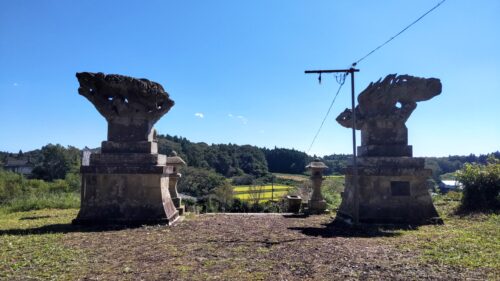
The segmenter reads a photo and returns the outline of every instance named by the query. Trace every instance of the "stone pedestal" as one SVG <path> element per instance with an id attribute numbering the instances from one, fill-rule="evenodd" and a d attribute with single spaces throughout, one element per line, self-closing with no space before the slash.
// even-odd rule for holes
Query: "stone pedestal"
<path id="1" fill-rule="evenodd" d="M 81 209 L 74 223 L 79 224 L 127 223 L 172 223 L 177 219 L 178 213 L 170 196 L 169 187 L 169 170 L 166 165 L 166 156 L 161 154 L 141 153 L 129 153 L 132 149 L 133 144 L 129 144 L 125 150 L 128 152 L 106 152 L 105 148 L 102 154 L 92 154 L 90 158 L 90 165 L 81 167 L 82 178 L 81 199 Z"/>
<path id="2" fill-rule="evenodd" d="M 82 179 L 80 212 L 73 222 L 77 224 L 114 224 L 173 223 L 178 217 L 178 213 L 171 199 L 169 188 L 169 175 L 173 173 L 172 167 L 167 167 L 167 157 L 158 153 L 158 145 L 156 139 L 156 133 L 152 126 L 175 104 L 160 84 L 144 79 L 140 79 L 119 75 L 106 75 L 102 73 L 81 72 L 76 75 L 80 84 L 78 91 L 80 95 L 86 97 L 106 119 L 108 123 L 108 132 L 107 141 L 102 142 L 101 153 L 91 154 L 89 160 L 81 168 Z"/>
<path id="3" fill-rule="evenodd" d="M 441 221 L 433 203 L 426 182 L 432 171 L 424 168 L 424 159 L 407 157 L 359 157 L 358 162 L 359 213 L 359 222 L 364 223 L 397 224 L 401 223 L 416 224 L 441 223 Z M 346 170 L 345 190 L 342 196 L 342 201 L 338 213 L 339 218 L 352 222 L 355 210 L 354 193 L 353 185 L 354 181 L 352 164 Z"/>

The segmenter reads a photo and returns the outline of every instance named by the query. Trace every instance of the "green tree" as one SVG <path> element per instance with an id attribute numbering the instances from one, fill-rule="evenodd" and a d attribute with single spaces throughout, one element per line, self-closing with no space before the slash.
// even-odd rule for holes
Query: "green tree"
<path id="1" fill-rule="evenodd" d="M 41 153 L 38 165 L 33 169 L 33 176 L 36 178 L 48 181 L 52 181 L 56 179 L 64 179 L 68 172 L 77 173 L 80 165 L 80 152 L 77 148 L 69 146 L 68 149 L 60 145 L 49 144 L 41 148 Z"/>
<path id="2" fill-rule="evenodd" d="M 212 171 L 204 169 L 192 167 L 185 167 L 181 170 L 182 176 L 178 183 L 178 188 L 179 192 L 188 194 L 195 197 L 202 198 L 212 194 L 214 189 L 218 187 L 222 186 L 226 184 L 226 179 L 222 176 Z"/>
<path id="3" fill-rule="evenodd" d="M 300 174 L 304 172 L 309 159 L 309 157 L 306 153 L 298 151 L 293 149 L 277 148 L 276 147 L 273 149 L 264 149 L 265 156 L 267 161 L 269 171 L 275 173 L 283 173 Z"/>
<path id="4" fill-rule="evenodd" d="M 464 186 L 464 191 L 461 208 L 464 211 L 471 211 L 492 210 L 496 211 L 500 210 L 500 161 L 491 156 L 488 164 L 484 165 L 478 164 L 465 164 L 464 168 L 457 173 L 457 178 Z"/>
<path id="5" fill-rule="evenodd" d="M 221 185 L 215 188 L 213 191 L 215 198 L 219 203 L 219 210 L 225 211 L 230 210 L 233 203 L 234 195 L 233 189 L 231 185 L 226 181 Z"/>

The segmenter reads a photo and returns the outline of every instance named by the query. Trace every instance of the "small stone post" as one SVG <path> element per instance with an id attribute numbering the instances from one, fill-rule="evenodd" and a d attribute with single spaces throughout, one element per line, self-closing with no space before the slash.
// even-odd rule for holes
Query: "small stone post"
<path id="1" fill-rule="evenodd" d="M 321 190 L 321 185 L 323 181 L 323 171 L 328 167 L 322 162 L 316 159 L 305 167 L 311 170 L 311 175 L 310 179 L 312 183 L 312 187 L 313 189 L 312 194 L 309 201 L 309 213 L 319 214 L 325 212 L 327 204 L 322 195 Z"/>
<path id="2" fill-rule="evenodd" d="M 182 215 L 184 212 L 184 206 L 181 205 L 181 199 L 177 191 L 177 183 L 182 175 L 178 171 L 180 167 L 186 165 L 185 161 L 180 157 L 179 157 L 175 151 L 172 151 L 171 156 L 167 157 L 167 166 L 172 167 L 171 172 L 169 175 L 169 192 L 175 207 L 179 211 L 179 215 Z"/>

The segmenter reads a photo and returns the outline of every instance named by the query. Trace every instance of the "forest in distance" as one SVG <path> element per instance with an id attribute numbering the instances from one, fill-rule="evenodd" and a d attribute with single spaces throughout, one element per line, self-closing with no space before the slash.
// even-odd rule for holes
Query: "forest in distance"
<path id="1" fill-rule="evenodd" d="M 178 189 L 182 194 L 191 196 L 194 200 L 191 204 L 200 205 L 202 212 L 233 211 L 250 211 L 259 212 L 265 209 L 274 210 L 274 205 L 249 204 L 234 194 L 234 188 L 238 186 L 262 187 L 269 185 L 281 185 L 290 187 L 287 192 L 301 192 L 307 189 L 307 184 L 295 178 L 307 179 L 306 165 L 316 157 L 294 149 L 280 148 L 261 148 L 249 145 L 194 143 L 185 138 L 167 135 L 157 135 L 159 153 L 171 156 L 174 150 L 188 165 L 180 169 L 182 176 L 178 184 Z M 40 149 L 19 153 L 0 152 L 0 207 L 14 211 L 61 207 L 79 207 L 79 193 L 81 184 L 79 171 L 82 159 L 82 150 L 72 146 L 65 147 L 61 145 L 47 144 Z M 500 151 L 485 155 L 452 156 L 444 157 L 425 157 L 427 167 L 433 171 L 433 186 L 436 187 L 444 174 L 451 173 L 463 168 L 465 163 L 487 164 L 489 158 L 500 159 Z M 327 165 L 324 195 L 332 208 L 340 203 L 340 191 L 343 184 L 342 176 L 347 165 L 352 155 L 334 154 L 317 158 Z M 28 162 L 33 169 L 31 174 L 24 176 L 3 169 L 4 164 L 15 161 Z M 97 154 L 101 149 L 95 148 L 90 151 Z"/>
<path id="2" fill-rule="evenodd" d="M 334 154 L 321 157 L 312 156 L 298 150 L 285 148 L 261 148 L 250 145 L 222 144 L 207 144 L 202 142 L 194 143 L 183 137 L 158 134 L 158 141 L 159 153 L 169 156 L 175 151 L 185 161 L 189 167 L 212 171 L 226 178 L 230 178 L 246 176 L 256 178 L 260 178 L 273 173 L 300 174 L 306 173 L 306 166 L 311 160 L 318 159 L 323 161 L 328 167 L 324 175 L 342 175 L 352 154 Z M 18 151 L 19 153 L 0 152 L 0 166 L 4 165 L 8 158 L 28 159 L 34 167 L 32 177 L 47 180 L 63 179 L 68 172 L 76 171 L 81 161 L 81 150 L 72 146 L 65 147 L 60 145 L 49 144 L 39 149 L 27 152 Z M 489 154 L 477 156 L 473 154 L 462 156 L 455 155 L 446 157 L 425 157 L 426 167 L 432 169 L 434 180 L 438 181 L 440 175 L 456 171 L 466 163 L 474 163 L 485 164 L 490 154 L 500 159 L 500 151 Z M 100 148 L 93 148 L 91 152 L 99 152 Z"/>

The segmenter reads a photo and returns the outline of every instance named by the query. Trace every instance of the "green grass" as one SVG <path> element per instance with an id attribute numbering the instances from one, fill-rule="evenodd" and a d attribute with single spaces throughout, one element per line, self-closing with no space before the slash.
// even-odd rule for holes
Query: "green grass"
<path id="1" fill-rule="evenodd" d="M 243 200 L 252 200 L 257 199 L 257 197 L 252 195 L 253 194 L 244 193 L 246 194 L 238 194 L 233 197 Z M 272 199 L 272 192 L 262 192 L 264 193 L 260 193 L 259 202 L 263 202 Z M 288 194 L 288 191 L 275 191 L 274 194 L 274 199 L 278 199 Z"/>
<path id="2" fill-rule="evenodd" d="M 42 193 L 37 195 L 33 194 L 28 195 L 19 197 L 11 200 L 1 205 L 0 206 L 0 212 L 7 213 L 25 211 L 34 210 L 38 210 L 50 208 L 55 209 L 61 209 L 80 208 L 80 194 L 72 192 L 58 192 L 56 193 Z"/>
<path id="3" fill-rule="evenodd" d="M 333 179 L 337 178 L 344 179 L 344 175 L 327 175 L 329 176 L 325 176 L 323 177 L 327 179 L 331 178 L 335 178 Z"/>
<path id="4" fill-rule="evenodd" d="M 498 271 L 500 268 L 500 216 L 497 214 L 474 214 L 463 216 L 453 214 L 460 203 L 452 193 L 452 196 L 437 196 L 435 199 L 435 204 L 445 224 L 441 226 L 422 226 L 416 231 L 403 231 L 403 238 L 408 242 L 400 244 L 400 247 L 410 250 L 416 250 L 421 252 L 421 259 L 423 262 L 432 261 L 437 263 L 471 268 L 484 267 L 492 268 Z"/>
<path id="5" fill-rule="evenodd" d="M 86 270 L 81 264 L 85 261 L 85 257 L 84 253 L 65 246 L 61 241 L 64 235 L 63 233 L 44 233 L 42 234 L 27 230 L 25 234 L 19 235 L 24 229 L 36 228 L 52 224 L 65 224 L 71 221 L 79 211 L 75 209 L 59 210 L 47 209 L 27 212 L 18 212 L 0 215 L 0 280 L 9 280 L 22 275 L 24 280 L 71 280 L 76 279 L 76 274 L 80 273 Z"/>
<path id="6" fill-rule="evenodd" d="M 344 188 L 344 176 L 326 176 L 322 184 L 322 193 L 327 203 L 327 208 L 330 210 L 334 210 L 339 207 L 341 202 L 341 198 L 340 194 Z"/>
<path id="7" fill-rule="evenodd" d="M 261 186 L 237 186 L 233 187 L 233 191 L 236 193 L 242 192 L 261 191 L 269 191 L 273 190 L 273 186 L 271 185 L 263 185 Z M 288 190 L 292 188 L 291 186 L 281 185 L 274 185 L 274 189 L 275 191 L 280 190 Z"/>
<path id="8" fill-rule="evenodd" d="M 272 199 L 276 200 L 288 194 L 293 187 L 289 186 L 281 185 L 274 185 L 274 193 L 273 190 L 273 185 L 265 185 L 261 186 L 237 186 L 233 188 L 234 194 L 234 198 L 237 198 L 241 200 L 250 201 L 258 200 L 261 204 L 262 203 L 266 202 Z M 257 193 L 261 193 L 258 195 L 257 197 Z"/>
<path id="9" fill-rule="evenodd" d="M 293 174 L 277 173 L 273 173 L 273 175 L 280 179 L 289 180 L 291 180 L 297 182 L 303 182 L 309 180 L 309 176 L 305 175 L 297 174 Z"/>

